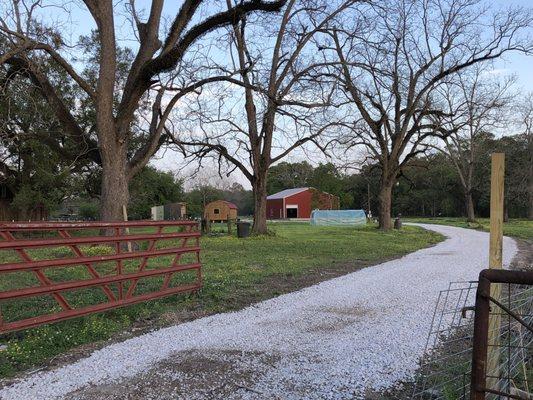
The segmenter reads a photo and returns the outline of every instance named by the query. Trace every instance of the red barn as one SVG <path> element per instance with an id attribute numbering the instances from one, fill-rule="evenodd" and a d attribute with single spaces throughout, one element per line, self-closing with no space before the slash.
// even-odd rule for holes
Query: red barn
<path id="1" fill-rule="evenodd" d="M 311 187 L 304 187 L 302 188 L 287 189 L 271 195 L 267 197 L 267 219 L 274 219 L 297 218 L 310 218 L 312 210 L 316 209 L 327 210 L 332 210 L 339 209 L 339 198 L 329 193 L 323 192 Z"/>

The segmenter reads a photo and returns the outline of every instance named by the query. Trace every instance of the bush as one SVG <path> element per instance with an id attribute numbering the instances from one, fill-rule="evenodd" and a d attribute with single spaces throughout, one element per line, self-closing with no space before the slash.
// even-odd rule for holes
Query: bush
<path id="1" fill-rule="evenodd" d="M 84 203 L 80 205 L 79 210 L 80 217 L 85 220 L 97 220 L 99 217 L 99 208 L 98 204 L 94 203 Z"/>

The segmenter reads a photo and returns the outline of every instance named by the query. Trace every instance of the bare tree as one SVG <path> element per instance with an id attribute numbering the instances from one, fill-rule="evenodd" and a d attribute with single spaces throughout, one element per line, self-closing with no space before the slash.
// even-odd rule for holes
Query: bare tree
<path id="1" fill-rule="evenodd" d="M 336 83 L 334 79 L 324 79 L 320 71 L 324 64 L 316 54 L 317 49 L 313 41 L 318 33 L 325 28 L 341 13 L 358 1 L 354 0 L 343 1 L 335 5 L 316 0 L 289 0 L 282 15 L 275 21 L 251 21 L 242 17 L 229 33 L 229 40 L 232 47 L 232 69 L 241 71 L 238 78 L 233 80 L 231 85 L 224 85 L 216 95 L 204 97 L 213 101 L 197 105 L 195 113 L 197 117 L 195 127 L 189 127 L 190 135 L 176 135 L 174 141 L 187 153 L 199 157 L 212 156 L 227 164 L 230 172 L 236 168 L 248 179 L 253 189 L 254 201 L 254 217 L 253 232 L 261 234 L 267 232 L 266 217 L 267 174 L 270 166 L 306 144 L 313 144 L 323 151 L 325 147 L 320 139 L 322 134 L 336 124 L 327 118 L 325 107 L 332 103 L 331 98 Z M 228 8 L 234 7 L 231 0 L 227 0 Z"/>
<path id="2" fill-rule="evenodd" d="M 510 89 L 516 80 L 512 77 L 497 79 L 492 78 L 490 70 L 480 65 L 476 65 L 450 82 L 443 85 L 438 89 L 442 103 L 441 107 L 447 113 L 439 121 L 441 125 L 446 127 L 450 135 L 444 137 L 445 148 L 435 147 L 444 152 L 456 168 L 464 192 L 466 216 L 469 222 L 475 222 L 475 210 L 472 192 L 474 188 L 474 172 L 480 156 L 483 135 L 505 127 L 506 123 L 510 122 L 508 116 L 509 107 L 513 96 Z"/>
<path id="3" fill-rule="evenodd" d="M 165 30 L 163 14 L 164 0 L 152 0 L 146 18 L 142 18 L 142 12 L 136 12 L 135 0 L 118 3 L 108 0 L 84 0 L 84 4 L 97 28 L 95 36 L 96 48 L 95 70 L 92 75 L 80 71 L 72 52 L 73 48 L 65 43 L 61 29 L 69 25 L 68 19 L 61 24 L 55 21 L 47 26 L 43 17 L 35 15 L 46 6 L 54 7 L 45 0 L 19 0 L 3 7 L 0 17 L 0 38 L 7 43 L 7 49 L 0 57 L 0 65 L 6 65 L 9 80 L 22 75 L 29 78 L 40 90 L 64 130 L 80 141 L 98 149 L 102 170 L 101 217 L 105 220 L 121 219 L 121 207 L 129 201 L 128 182 L 150 159 L 164 141 L 164 130 L 169 114 L 178 101 L 203 85 L 224 78 L 224 76 L 205 76 L 200 78 L 188 68 L 187 54 L 198 45 L 199 40 L 212 30 L 234 23 L 247 14 L 256 11 L 271 12 L 280 10 L 286 0 L 271 1 L 259 0 L 240 1 L 235 6 L 220 10 L 204 0 L 184 0 L 174 16 L 169 27 Z M 61 88 L 54 85 L 45 72 L 44 63 L 53 63 L 64 71 L 85 96 L 85 100 L 95 109 L 95 123 L 91 129 L 84 129 L 75 112 L 69 108 Z M 120 49 L 117 44 L 122 15 L 121 5 L 127 6 L 126 21 L 131 19 L 136 52 Z M 132 56 L 119 59 L 124 52 Z"/>
<path id="4" fill-rule="evenodd" d="M 533 92 L 529 92 L 524 98 L 519 106 L 519 122 L 522 127 L 522 133 L 525 137 L 528 145 L 528 154 L 529 152 L 528 164 L 526 167 L 527 173 L 528 212 L 528 219 L 533 221 Z"/>
<path id="5" fill-rule="evenodd" d="M 443 116 L 435 101 L 436 89 L 443 81 L 452 79 L 471 66 L 498 58 L 510 51 L 532 51 L 531 38 L 522 36 L 522 31 L 531 26 L 531 10 L 518 8 L 492 12 L 489 6 L 475 0 L 410 1 L 406 0 L 389 0 L 372 3 L 357 9 L 355 15 L 347 16 L 343 24 L 329 31 L 330 40 L 323 44 L 324 58 L 338 57 L 338 66 L 329 69 L 331 75 L 339 76 L 345 96 L 353 110 L 351 133 L 344 136 L 340 142 L 347 146 L 362 146 L 367 149 L 368 157 L 379 164 L 381 170 L 379 204 L 380 228 L 387 230 L 391 228 L 391 199 L 393 187 L 407 163 L 426 149 L 426 140 L 431 137 L 449 135 L 435 120 Z"/>
<path id="6" fill-rule="evenodd" d="M 205 208 L 208 197 L 213 191 L 214 188 L 217 191 L 229 191 L 235 182 L 227 177 L 220 176 L 219 172 L 216 167 L 205 167 L 193 171 L 190 175 L 194 183 L 189 189 L 196 191 L 200 194 L 202 201 L 202 207 Z"/>

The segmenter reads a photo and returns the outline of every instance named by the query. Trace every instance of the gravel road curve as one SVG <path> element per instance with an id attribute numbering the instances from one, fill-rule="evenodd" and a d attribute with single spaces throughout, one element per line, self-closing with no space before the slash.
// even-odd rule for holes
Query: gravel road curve
<path id="1" fill-rule="evenodd" d="M 439 291 L 447 288 L 449 281 L 476 280 L 479 271 L 488 264 L 489 234 L 472 230 L 438 225 L 420 225 L 445 235 L 449 238 L 433 247 L 415 252 L 396 260 L 377 265 L 254 305 L 238 312 L 215 315 L 160 330 L 108 346 L 77 362 L 54 370 L 35 374 L 0 390 L 0 398 L 5 400 L 66 398 L 71 399 L 293 399 L 362 399 L 371 391 L 390 388 L 400 381 L 412 377 L 424 348 L 435 302 Z M 504 238 L 504 261 L 507 266 L 518 249 L 512 239 Z"/>

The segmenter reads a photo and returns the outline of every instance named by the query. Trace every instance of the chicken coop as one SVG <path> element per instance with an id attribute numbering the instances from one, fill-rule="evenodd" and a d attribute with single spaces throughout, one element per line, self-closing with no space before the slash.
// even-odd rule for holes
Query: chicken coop
<path id="1" fill-rule="evenodd" d="M 205 219 L 211 222 L 226 222 L 229 220 L 236 220 L 238 211 L 237 206 L 233 203 L 227 201 L 221 200 L 217 200 L 207 204 L 204 209 L 204 219 Z"/>

